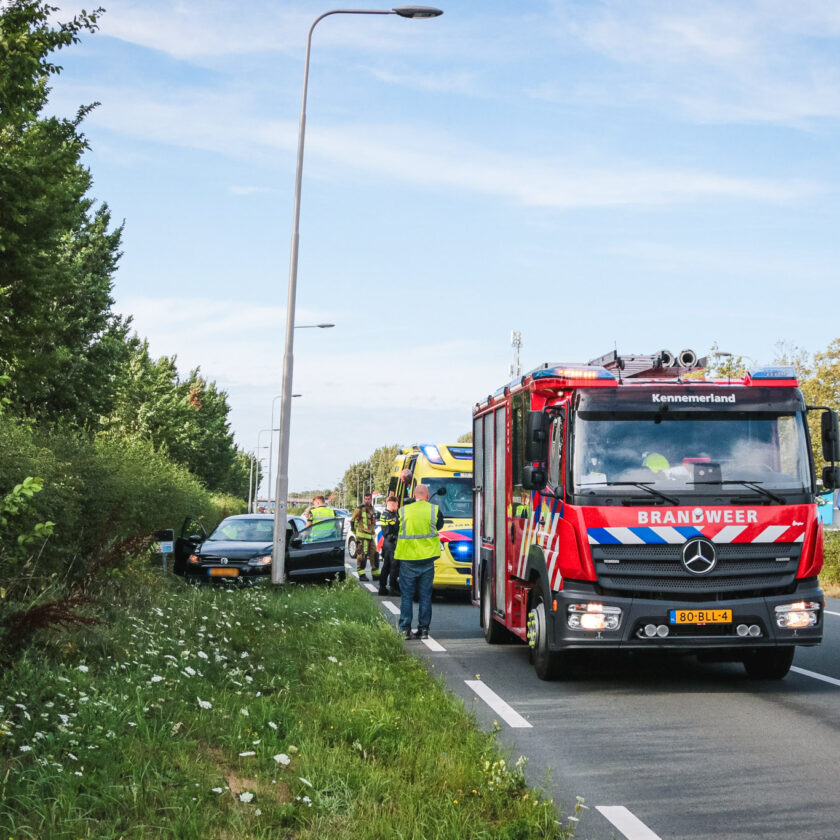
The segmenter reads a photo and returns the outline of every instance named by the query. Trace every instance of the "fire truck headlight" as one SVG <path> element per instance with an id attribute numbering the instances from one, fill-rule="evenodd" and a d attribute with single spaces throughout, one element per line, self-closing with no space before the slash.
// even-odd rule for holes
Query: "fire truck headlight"
<path id="1" fill-rule="evenodd" d="M 775 610 L 777 626 L 784 629 L 802 629 L 816 626 L 819 620 L 820 603 L 799 601 L 791 604 L 776 606 Z"/>
<path id="2" fill-rule="evenodd" d="M 570 629 L 592 631 L 617 630 L 621 622 L 621 608 L 603 605 L 599 603 L 585 603 L 583 604 L 572 604 L 568 606 L 567 623 Z"/>

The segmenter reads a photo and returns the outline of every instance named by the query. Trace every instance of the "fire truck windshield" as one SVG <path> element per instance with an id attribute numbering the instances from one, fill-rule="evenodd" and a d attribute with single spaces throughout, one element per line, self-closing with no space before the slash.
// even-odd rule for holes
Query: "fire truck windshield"
<path id="1" fill-rule="evenodd" d="M 733 495 L 739 502 L 774 503 L 788 502 L 788 496 L 810 493 L 810 465 L 804 421 L 801 413 L 738 412 L 681 413 L 674 411 L 643 415 L 584 411 L 576 414 L 573 440 L 573 492 L 580 496 L 628 496 L 653 504 L 651 490 L 685 502 L 685 497 Z"/>

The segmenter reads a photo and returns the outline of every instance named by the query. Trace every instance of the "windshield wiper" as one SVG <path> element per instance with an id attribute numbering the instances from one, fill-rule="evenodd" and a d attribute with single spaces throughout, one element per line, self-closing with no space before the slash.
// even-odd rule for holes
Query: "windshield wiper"
<path id="1" fill-rule="evenodd" d="M 690 483 L 694 484 L 713 485 L 736 484 L 752 490 L 779 504 L 787 504 L 786 500 L 767 489 L 761 486 L 762 482 L 758 481 L 740 480 L 721 480 L 713 481 L 695 481 Z"/>
<path id="2" fill-rule="evenodd" d="M 655 489 L 651 486 L 652 482 L 617 481 L 619 482 L 606 482 L 607 486 L 632 486 L 637 487 L 666 502 L 673 505 L 679 505 L 679 501 Z M 625 499 L 622 503 L 630 504 L 633 500 Z"/>

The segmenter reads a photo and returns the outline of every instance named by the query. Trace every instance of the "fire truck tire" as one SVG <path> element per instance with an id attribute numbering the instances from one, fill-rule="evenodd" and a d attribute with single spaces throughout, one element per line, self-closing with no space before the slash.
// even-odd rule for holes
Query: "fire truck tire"
<path id="1" fill-rule="evenodd" d="M 532 623 L 533 645 L 529 647 L 531 661 L 539 678 L 548 681 L 558 679 L 563 671 L 564 657 L 562 653 L 548 650 L 547 627 L 547 613 L 544 598 L 541 592 L 537 591 L 533 600 L 529 618 Z"/>
<path id="2" fill-rule="evenodd" d="M 794 646 L 754 650 L 744 658 L 744 666 L 749 678 L 758 680 L 775 679 L 783 679 L 788 673 L 793 661 L 795 651 Z"/>
<path id="3" fill-rule="evenodd" d="M 508 640 L 508 634 L 505 627 L 498 623 L 493 616 L 492 605 L 491 578 L 487 575 L 482 576 L 482 582 L 480 598 L 480 611 L 481 623 L 485 639 L 488 644 L 499 644 Z"/>

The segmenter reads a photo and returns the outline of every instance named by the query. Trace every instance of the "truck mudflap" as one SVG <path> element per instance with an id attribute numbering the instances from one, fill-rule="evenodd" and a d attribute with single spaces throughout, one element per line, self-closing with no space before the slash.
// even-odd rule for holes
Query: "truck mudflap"
<path id="1" fill-rule="evenodd" d="M 815 578 L 799 581 L 795 591 L 789 594 L 708 601 L 689 601 L 615 597 L 598 594 L 593 584 L 566 580 L 563 591 L 552 591 L 547 611 L 548 647 L 552 651 L 583 649 L 680 649 L 691 651 L 808 645 L 820 644 L 823 633 L 824 596 Z"/>

